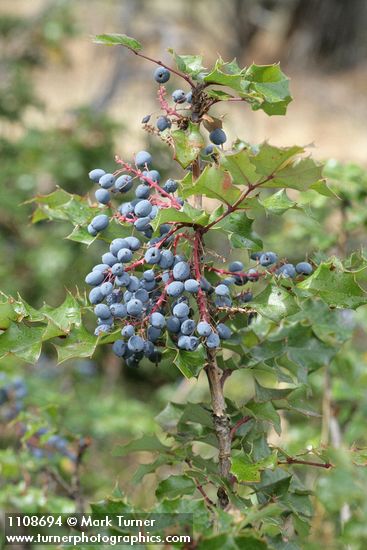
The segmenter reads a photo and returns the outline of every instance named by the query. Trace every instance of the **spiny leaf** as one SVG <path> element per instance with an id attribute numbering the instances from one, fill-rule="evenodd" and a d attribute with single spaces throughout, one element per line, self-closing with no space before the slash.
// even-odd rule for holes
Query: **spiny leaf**
<path id="1" fill-rule="evenodd" d="M 277 456 L 275 452 L 266 458 L 261 461 L 256 463 L 252 463 L 247 460 L 244 456 L 232 456 L 232 462 L 231 471 L 236 477 L 239 482 L 260 482 L 260 475 L 261 471 L 267 468 L 274 468 L 277 461 Z"/>
<path id="2" fill-rule="evenodd" d="M 202 65 L 203 57 L 200 55 L 179 55 L 172 49 L 168 49 L 169 53 L 171 53 L 175 61 L 177 68 L 182 72 L 186 74 L 194 77 L 206 69 Z"/>
<path id="3" fill-rule="evenodd" d="M 367 294 L 358 284 L 355 279 L 357 274 L 344 270 L 340 264 L 332 260 L 326 263 L 322 263 L 313 274 L 297 285 L 301 289 L 305 291 L 309 295 L 318 296 L 330 306 L 334 307 L 355 309 L 367 302 Z"/>
<path id="4" fill-rule="evenodd" d="M 198 376 L 205 364 L 206 359 L 205 352 L 203 346 L 199 346 L 197 350 L 193 352 L 190 352 L 182 350 L 177 351 L 176 356 L 174 360 L 174 364 L 182 373 L 187 379 Z"/>
<path id="5" fill-rule="evenodd" d="M 93 40 L 94 43 L 112 46 L 117 45 L 121 45 L 126 47 L 136 52 L 142 50 L 142 46 L 140 42 L 135 39 L 124 34 L 112 33 L 104 34 L 96 35 Z"/>
<path id="6" fill-rule="evenodd" d="M 156 490 L 156 495 L 158 499 L 174 499 L 177 497 L 181 497 L 184 495 L 189 495 L 193 494 L 196 488 L 195 482 L 192 479 L 185 475 L 171 475 L 170 477 L 162 481 L 158 486 Z"/>
<path id="7" fill-rule="evenodd" d="M 190 123 L 187 130 L 174 130 L 171 135 L 173 139 L 175 152 L 174 157 L 184 169 L 188 167 L 198 156 L 205 143 L 203 137 L 200 132 L 198 125 Z"/>

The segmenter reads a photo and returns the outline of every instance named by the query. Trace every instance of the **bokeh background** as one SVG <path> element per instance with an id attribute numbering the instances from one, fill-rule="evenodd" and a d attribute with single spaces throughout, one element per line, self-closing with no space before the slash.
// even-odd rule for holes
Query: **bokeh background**
<path id="1" fill-rule="evenodd" d="M 336 252 L 343 256 L 364 244 L 366 223 L 367 111 L 367 3 L 363 0 L 179 0 L 2 0 L 0 6 L 0 252 L 0 288 L 5 294 L 20 295 L 37 308 L 45 301 L 55 307 L 65 298 L 65 288 L 82 287 L 85 274 L 100 254 L 98 246 L 89 248 L 65 239 L 71 228 L 63 223 L 29 223 L 33 206 L 25 202 L 38 193 L 47 194 L 59 186 L 73 193 L 86 194 L 90 189 L 87 172 L 97 166 L 112 170 L 114 153 L 131 159 L 132 153 L 150 146 L 164 169 L 170 168 L 167 154 L 140 129 L 143 115 L 157 111 L 151 76 L 152 66 L 121 48 L 102 47 L 92 43 L 91 36 L 106 32 L 122 32 L 140 39 L 149 55 L 169 61 L 169 46 L 181 53 L 202 53 L 209 68 L 220 54 L 226 61 L 236 57 L 241 65 L 278 62 L 290 77 L 293 99 L 286 117 L 271 117 L 236 104 L 227 105 L 224 125 L 231 140 L 240 138 L 255 143 L 267 140 L 276 145 L 308 145 L 317 159 L 328 161 L 328 172 L 341 200 L 309 197 L 314 216 L 311 220 L 296 212 L 286 214 L 284 221 L 258 220 L 257 227 L 267 243 L 289 257 L 315 252 L 320 256 Z M 205 396 L 206 384 L 182 381 L 180 374 L 167 366 L 159 370 L 149 367 L 131 373 L 123 370 L 107 349 L 99 351 L 96 358 L 56 365 L 54 349 L 46 347 L 37 365 L 25 365 L 9 355 L 0 361 L 0 385 L 11 396 L 0 408 L 1 506 L 5 509 L 68 509 L 73 505 L 45 466 L 46 461 L 63 477 L 72 476 L 73 464 L 66 452 L 55 452 L 51 457 L 36 457 L 14 428 L 14 419 L 62 435 L 70 452 L 80 436 L 92 438 L 81 473 L 86 501 L 104 497 L 118 481 L 139 504 L 148 502 L 155 482 L 149 475 L 137 492 L 129 482 L 138 457 L 121 460 L 110 456 L 114 444 L 156 429 L 154 417 L 168 400 L 180 401 Z M 314 374 L 309 400 L 322 417 L 314 419 L 284 421 L 285 437 L 290 449 L 330 442 L 339 450 L 335 458 L 340 470 L 323 475 L 307 474 L 307 484 L 315 486 L 318 496 L 312 534 L 304 548 L 367 548 L 365 477 L 362 467 L 356 477 L 343 448 L 366 445 L 364 421 L 367 411 L 367 391 L 365 331 L 367 313 L 361 309 L 357 316 L 348 318 L 355 337 L 329 371 Z M 244 400 L 250 395 L 250 382 L 245 375 L 227 384 L 232 397 Z"/>

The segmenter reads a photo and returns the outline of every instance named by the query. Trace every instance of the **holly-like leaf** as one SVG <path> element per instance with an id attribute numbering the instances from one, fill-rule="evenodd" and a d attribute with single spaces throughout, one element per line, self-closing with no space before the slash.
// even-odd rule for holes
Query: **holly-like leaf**
<path id="1" fill-rule="evenodd" d="M 251 308 L 256 310 L 259 314 L 272 320 L 278 322 L 282 319 L 297 312 L 300 309 L 293 295 L 284 288 L 280 286 L 272 285 L 268 285 L 262 292 L 255 297 L 253 302 L 251 302 Z"/>
<path id="2" fill-rule="evenodd" d="M 200 55 L 179 55 L 172 49 L 167 50 L 171 53 L 178 69 L 182 72 L 188 75 L 195 77 L 200 73 L 206 69 L 202 65 L 203 57 Z"/>
<path id="3" fill-rule="evenodd" d="M 296 202 L 291 200 L 284 189 L 281 190 L 264 199 L 260 200 L 260 204 L 269 212 L 272 214 L 281 215 L 286 211 L 297 206 Z"/>
<path id="4" fill-rule="evenodd" d="M 287 109 L 287 105 L 291 102 L 292 98 L 289 91 L 289 80 L 281 70 L 279 64 L 267 65 L 258 65 L 252 64 L 246 71 L 241 86 L 243 90 L 247 94 L 253 92 L 257 101 L 252 104 L 253 110 L 262 109 L 267 115 L 284 115 Z"/>
<path id="5" fill-rule="evenodd" d="M 31 363 L 35 363 L 38 359 L 40 355 L 42 346 L 42 339 L 44 327 L 40 326 L 28 326 L 22 323 L 18 323 L 12 322 L 4 333 L 0 334 L 0 359 L 10 354 L 15 355 L 25 361 Z"/>
<path id="6" fill-rule="evenodd" d="M 74 328 L 64 339 L 60 339 L 54 345 L 57 351 L 58 357 L 58 362 L 61 363 L 72 358 L 91 357 L 96 349 L 97 343 L 97 338 L 89 333 L 82 325 Z"/>
<path id="7" fill-rule="evenodd" d="M 243 78 L 243 71 L 239 68 L 237 64 L 229 63 L 224 62 L 220 57 L 216 62 L 214 67 L 212 71 L 208 74 L 203 79 L 206 83 L 211 84 L 222 85 L 230 88 L 236 91 L 241 91 L 241 85 Z"/>
<path id="8" fill-rule="evenodd" d="M 347 271 L 343 269 L 339 262 L 330 261 L 321 264 L 313 274 L 297 285 L 301 289 L 306 292 L 307 295 L 319 297 L 331 307 L 356 309 L 367 302 L 367 294 L 358 284 L 355 279 L 357 275 L 353 272 Z"/>
<path id="9" fill-rule="evenodd" d="M 81 306 L 69 291 L 65 300 L 60 306 L 53 308 L 45 304 L 40 310 L 44 315 L 48 319 L 53 323 L 64 333 L 70 332 L 71 327 L 74 326 L 80 327 L 81 323 Z"/>
<path id="10" fill-rule="evenodd" d="M 234 248 L 244 248 L 252 250 L 261 250 L 262 246 L 262 242 L 258 235 L 252 230 L 253 219 L 248 218 L 244 212 L 233 212 L 227 216 L 212 228 L 229 234 L 230 242 Z"/>
<path id="11" fill-rule="evenodd" d="M 229 174 L 222 169 L 214 166 L 207 166 L 196 181 L 192 183 L 192 178 L 186 178 L 182 182 L 182 189 L 181 196 L 185 198 L 195 195 L 203 195 L 207 197 L 216 199 L 220 201 L 224 200 L 229 203 L 234 203 L 239 198 L 241 193 L 239 189 L 233 185 Z"/>
<path id="12" fill-rule="evenodd" d="M 173 361 L 175 365 L 187 379 L 198 376 L 205 364 L 206 358 L 205 351 L 203 346 L 199 346 L 196 351 L 192 352 L 181 350 L 177 351 L 176 357 Z"/>
<path id="13" fill-rule="evenodd" d="M 96 35 L 93 40 L 94 43 L 106 45 L 111 46 L 117 45 L 121 45 L 126 47 L 132 50 L 137 52 L 142 50 L 142 46 L 140 42 L 135 39 L 124 34 L 112 33 L 104 34 Z"/>
<path id="14" fill-rule="evenodd" d="M 260 475 L 261 471 L 267 468 L 274 468 L 277 462 L 277 456 L 275 452 L 261 461 L 255 463 L 251 463 L 244 455 L 236 456 L 232 456 L 232 463 L 231 470 L 232 474 L 236 477 L 239 482 L 244 482 L 255 483 L 260 482 L 261 477 Z"/>
<path id="15" fill-rule="evenodd" d="M 171 475 L 170 477 L 160 482 L 156 490 L 156 495 L 159 500 L 166 499 L 170 500 L 185 495 L 192 495 L 196 489 L 195 483 L 192 479 L 185 475 Z"/>
<path id="16" fill-rule="evenodd" d="M 173 131 L 171 135 L 174 143 L 174 157 L 183 168 L 187 168 L 198 156 L 205 143 L 203 137 L 200 132 L 198 125 L 190 123 L 187 130 L 180 130 L 180 129 Z"/>

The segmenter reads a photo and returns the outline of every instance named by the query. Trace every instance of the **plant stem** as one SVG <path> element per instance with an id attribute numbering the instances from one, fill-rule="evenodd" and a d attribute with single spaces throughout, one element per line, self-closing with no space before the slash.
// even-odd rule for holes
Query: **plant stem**
<path id="1" fill-rule="evenodd" d="M 196 86 L 189 76 L 184 73 L 177 70 L 176 70 L 160 61 L 145 55 L 131 48 L 129 48 L 134 54 L 149 61 L 154 63 L 167 69 L 171 72 L 182 78 L 187 81 L 190 85 L 192 87 Z"/>
<path id="2" fill-rule="evenodd" d="M 231 452 L 231 432 L 229 419 L 226 413 L 226 405 L 224 397 L 223 388 L 221 381 L 222 375 L 222 371 L 218 368 L 214 351 L 207 349 L 207 363 L 205 369 L 207 375 L 211 396 L 212 414 L 216 436 L 218 441 L 219 453 L 218 457 L 219 461 L 219 475 L 225 479 L 229 479 L 230 475 L 231 461 L 230 462 Z M 229 502 L 228 496 L 224 487 L 220 486 L 217 491 L 218 503 L 221 508 L 226 508 Z"/>

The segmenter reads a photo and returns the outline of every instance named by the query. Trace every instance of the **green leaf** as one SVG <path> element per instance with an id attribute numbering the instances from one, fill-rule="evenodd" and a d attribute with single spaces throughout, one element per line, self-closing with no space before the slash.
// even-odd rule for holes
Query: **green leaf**
<path id="1" fill-rule="evenodd" d="M 220 201 L 224 200 L 229 203 L 233 203 L 238 199 L 241 194 L 240 190 L 234 186 L 232 184 L 230 175 L 222 169 L 215 166 L 207 166 L 203 171 L 197 180 L 193 183 L 191 177 L 189 180 L 183 181 L 181 196 L 185 198 L 195 195 L 203 195 L 210 198 L 216 199 Z"/>
<path id="2" fill-rule="evenodd" d="M 172 475 L 168 478 L 160 482 L 156 490 L 156 495 L 159 500 L 163 499 L 167 499 L 171 500 L 184 495 L 192 495 L 196 488 L 195 482 L 192 479 L 185 475 Z"/>
<path id="3" fill-rule="evenodd" d="M 61 363 L 72 358 L 91 357 L 96 349 L 97 343 L 97 338 L 89 333 L 83 326 L 80 326 L 75 328 L 67 335 L 63 339 L 59 339 L 57 343 L 54 343 L 58 356 L 58 362 Z"/>
<path id="4" fill-rule="evenodd" d="M 261 186 L 270 188 L 273 187 L 292 188 L 300 191 L 304 191 L 313 186 L 313 190 L 317 190 L 322 176 L 322 166 L 310 158 L 303 159 L 299 159 L 293 162 L 293 164 L 287 166 L 281 170 L 278 171 L 274 177 Z"/>
<path id="5" fill-rule="evenodd" d="M 192 352 L 181 350 L 178 351 L 174 360 L 174 364 L 181 372 L 188 380 L 193 377 L 197 377 L 204 366 L 206 361 L 206 357 L 204 347 L 200 345 L 196 351 Z"/>
<path id="6" fill-rule="evenodd" d="M 257 538 L 255 534 L 252 536 L 245 536 L 233 537 L 233 535 L 229 533 L 221 533 L 221 534 L 202 539 L 196 547 L 197 550 L 266 550 L 269 548 L 265 542 Z"/>
<path id="7" fill-rule="evenodd" d="M 259 403 L 252 402 L 247 404 L 246 405 L 245 413 L 249 412 L 254 418 L 258 420 L 270 422 L 274 427 L 275 431 L 280 435 L 281 431 L 280 417 L 279 416 L 271 402 Z"/>
<path id="8" fill-rule="evenodd" d="M 145 476 L 152 473 L 156 473 L 156 470 L 161 466 L 173 461 L 173 457 L 167 457 L 167 455 L 161 454 L 155 461 L 151 463 L 145 464 L 140 464 L 134 474 L 132 478 L 132 484 L 136 484 L 140 483 Z"/>
<path id="9" fill-rule="evenodd" d="M 256 463 L 252 463 L 247 460 L 245 456 L 233 456 L 231 460 L 232 464 L 231 469 L 232 474 L 237 478 L 238 482 L 260 482 L 261 477 L 260 475 L 261 471 L 267 468 L 274 468 L 277 462 L 277 456 L 275 452 L 261 461 Z"/>
<path id="10" fill-rule="evenodd" d="M 182 404 L 173 403 L 169 402 L 164 409 L 164 410 L 159 413 L 155 418 L 157 422 L 162 428 L 165 432 L 171 432 L 175 430 L 186 406 Z"/>
<path id="11" fill-rule="evenodd" d="M 146 434 L 140 438 L 132 441 L 130 443 L 123 445 L 119 445 L 115 447 L 112 453 L 113 456 L 125 456 L 130 453 L 143 451 L 163 453 L 169 451 L 169 447 L 162 444 L 156 435 L 150 434 Z"/>
<path id="12" fill-rule="evenodd" d="M 253 219 L 248 218 L 244 212 L 233 212 L 227 216 L 220 222 L 213 226 L 213 230 L 218 230 L 229 234 L 231 244 L 235 248 L 244 248 L 252 250 L 261 250 L 262 246 L 262 242 L 258 235 L 252 230 Z"/>
<path id="13" fill-rule="evenodd" d="M 279 215 L 282 214 L 289 209 L 294 208 L 298 205 L 296 202 L 289 199 L 285 190 L 281 188 L 281 190 L 277 192 L 266 198 L 259 201 L 262 206 L 268 211 L 273 214 Z"/>
<path id="14" fill-rule="evenodd" d="M 205 143 L 203 137 L 200 132 L 199 127 L 197 124 L 190 123 L 187 130 L 180 130 L 180 129 L 173 131 L 171 135 L 174 143 L 174 159 L 176 159 L 183 168 L 187 168 L 198 156 Z"/>
<path id="15" fill-rule="evenodd" d="M 257 295 L 251 303 L 251 308 L 256 310 L 259 314 L 269 318 L 277 323 L 282 319 L 297 312 L 299 308 L 293 296 L 285 288 L 278 286 L 269 284 L 261 293 Z"/>
<path id="16" fill-rule="evenodd" d="M 41 352 L 43 331 L 44 331 L 44 327 L 36 326 L 28 326 L 22 323 L 19 324 L 12 322 L 4 333 L 0 334 L 0 358 L 4 357 L 9 354 L 13 354 L 27 362 L 34 363 L 38 360 Z"/>
<path id="17" fill-rule="evenodd" d="M 112 46 L 115 45 L 121 45 L 126 47 L 136 52 L 142 50 L 142 46 L 140 42 L 135 39 L 128 36 L 124 34 L 111 33 L 109 34 L 104 34 L 96 35 L 93 40 L 94 43 Z"/>
<path id="18" fill-rule="evenodd" d="M 231 63 L 225 63 L 220 57 L 216 62 L 214 67 L 212 71 L 204 77 L 204 81 L 209 84 L 216 84 L 225 86 L 237 91 L 241 91 L 241 83 L 243 79 L 243 71 L 240 70 L 238 66 L 236 67 Z"/>
<path id="19" fill-rule="evenodd" d="M 289 80 L 281 70 L 279 64 L 267 65 L 257 65 L 253 64 L 245 71 L 244 80 L 241 84 L 243 91 L 247 94 L 253 92 L 257 101 L 253 103 L 252 107 L 254 110 L 261 109 L 268 115 L 284 115 L 287 109 L 287 105 L 291 102 L 292 98 L 289 91 Z"/>
<path id="20" fill-rule="evenodd" d="M 67 296 L 64 302 L 58 308 L 53 308 L 45 304 L 40 310 L 46 318 L 53 322 L 62 332 L 66 333 L 70 332 L 71 327 L 74 326 L 80 327 L 81 323 L 81 306 L 70 292 L 67 292 Z"/>
<path id="21" fill-rule="evenodd" d="M 313 274 L 297 285 L 297 287 L 305 291 L 308 295 L 317 296 L 330 306 L 334 307 L 355 309 L 367 302 L 367 294 L 357 283 L 355 279 L 356 273 L 345 271 L 340 264 L 331 260 L 326 263 L 322 263 Z"/>
<path id="22" fill-rule="evenodd" d="M 175 61 L 178 70 L 186 74 L 194 77 L 206 69 L 202 65 L 203 57 L 200 55 L 179 55 L 172 49 L 168 49 L 169 53 L 171 53 Z"/>

